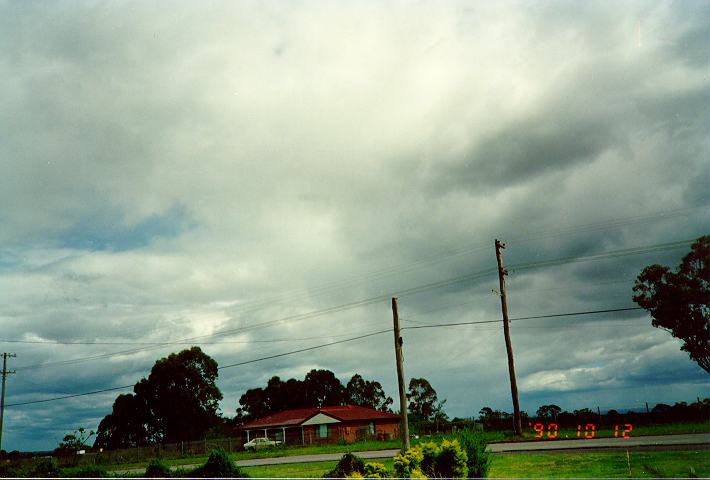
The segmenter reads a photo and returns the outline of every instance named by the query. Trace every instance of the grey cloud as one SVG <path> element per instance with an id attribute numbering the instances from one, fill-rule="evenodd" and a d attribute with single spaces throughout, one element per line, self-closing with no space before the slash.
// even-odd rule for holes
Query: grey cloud
<path id="1" fill-rule="evenodd" d="M 408 7 L 310 2 L 294 5 L 183 3 L 168 10 L 158 3 L 3 4 L 0 8 L 0 86 L 7 97 L 0 115 L 0 221 L 0 322 L 8 339 L 170 341 L 254 325 L 494 268 L 493 238 L 507 241 L 506 265 L 698 237 L 707 223 L 707 199 L 707 63 L 699 52 L 708 6 L 693 2 L 689 11 L 674 4 L 527 3 L 465 4 L 422 3 Z M 704 392 L 694 364 L 641 314 L 513 323 L 513 340 L 521 378 L 530 379 L 520 394 L 524 407 L 534 411 L 539 401 L 569 408 L 585 407 L 591 391 L 602 406 L 636 402 L 655 389 L 667 402 Z M 480 326 L 405 331 L 406 375 L 429 377 L 452 416 L 475 415 L 483 405 L 511 409 L 501 326 Z M 508 281 L 512 317 L 629 305 L 632 279 L 649 262 L 678 263 L 682 250 L 510 273 Z M 390 396 L 396 395 L 391 336 L 383 336 L 220 371 L 223 413 L 230 416 L 244 390 L 261 385 L 272 375 L 301 377 L 313 367 L 331 368 L 345 382 L 354 371 L 381 382 Z M 391 312 L 387 301 L 209 340 L 263 340 L 323 337 L 285 343 L 202 345 L 222 366 L 391 326 Z M 8 401 L 32 400 L 55 392 L 76 392 L 133 383 L 146 374 L 156 359 L 183 346 L 175 346 L 77 364 L 70 370 L 37 369 L 12 379 Z M 500 318 L 495 272 L 484 276 L 399 298 L 404 326 Z M 20 448 L 53 448 L 52 429 L 88 427 L 108 413 L 115 395 L 111 394 L 9 409 L 7 442 Z M 16 367 L 117 351 L 123 347 L 18 345 Z M 564 391 L 540 379 L 550 372 L 563 372 L 572 387 Z M 577 371 L 597 371 L 579 392 Z M 620 361 L 631 366 L 626 375 L 617 372 Z M 657 212 L 684 209 L 686 213 L 664 216 Z M 642 45 L 637 46 L 636 25 L 641 23 Z"/>

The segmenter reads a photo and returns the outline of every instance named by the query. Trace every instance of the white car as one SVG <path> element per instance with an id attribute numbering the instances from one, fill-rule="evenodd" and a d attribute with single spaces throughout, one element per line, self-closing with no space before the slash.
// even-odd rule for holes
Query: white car
<path id="1" fill-rule="evenodd" d="M 242 445 L 245 450 L 249 450 L 256 451 L 257 449 L 274 447 L 283 443 L 280 441 L 269 440 L 268 438 L 264 437 L 257 437 Z"/>

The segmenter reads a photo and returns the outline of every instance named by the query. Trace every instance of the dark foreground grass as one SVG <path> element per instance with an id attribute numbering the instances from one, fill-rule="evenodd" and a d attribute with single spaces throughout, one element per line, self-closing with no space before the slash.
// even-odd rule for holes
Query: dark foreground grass
<path id="1" fill-rule="evenodd" d="M 626 450 L 618 452 L 579 453 L 521 454 L 495 454 L 489 474 L 491 478 L 593 478 L 664 477 L 687 478 L 691 476 L 710 477 L 710 450 L 697 450 L 662 452 L 636 452 L 630 449 L 628 460 Z M 318 478 L 333 468 L 337 461 L 251 467 L 243 467 L 243 471 L 253 477 L 272 478 Z M 392 459 L 375 460 L 383 464 L 392 471 Z"/>

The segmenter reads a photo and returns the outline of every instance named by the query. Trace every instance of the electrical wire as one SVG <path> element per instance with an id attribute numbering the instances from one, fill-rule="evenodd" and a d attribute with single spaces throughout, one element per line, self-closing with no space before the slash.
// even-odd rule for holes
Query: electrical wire
<path id="1" fill-rule="evenodd" d="M 16 371 L 72 364 L 141 352 L 169 346 L 182 344 L 186 342 L 195 343 L 199 340 L 218 336 L 244 332 L 292 321 L 300 321 L 314 318 L 331 313 L 335 313 L 387 300 L 394 296 L 405 296 L 477 278 L 496 272 L 498 268 L 493 268 L 465 275 L 402 290 L 396 293 L 381 295 L 357 301 L 330 307 L 310 312 L 288 316 L 283 318 L 259 323 L 233 329 L 224 330 L 211 334 L 187 338 L 176 341 L 166 342 L 144 347 L 61 361 L 48 362 L 14 367 Z"/>
<path id="2" fill-rule="evenodd" d="M 627 308 L 622 308 L 598 310 L 574 312 L 555 314 L 544 315 L 524 317 L 520 317 L 509 319 L 509 321 L 519 321 L 539 319 L 586 315 L 606 313 L 622 312 L 627 311 L 642 310 L 642 307 L 625 307 Z M 497 323 L 504 321 L 501 319 L 493 320 L 447 323 L 421 325 L 402 327 L 401 330 L 408 329 L 418 329 L 455 326 L 484 324 Z"/>
<path id="3" fill-rule="evenodd" d="M 421 258 L 410 262 L 393 265 L 340 282 L 326 283 L 307 289 L 294 289 L 281 295 L 244 302 L 233 309 L 233 313 L 249 313 L 261 310 L 268 306 L 278 305 L 299 300 L 307 296 L 317 296 L 351 286 L 418 269 L 428 265 L 445 261 L 470 254 L 490 246 L 489 241 L 475 246 L 448 252 L 444 254 Z M 612 219 L 604 221 L 570 226 L 551 230 L 545 229 L 522 236 L 509 236 L 507 241 L 522 244 L 550 237 L 597 231 L 656 220 L 662 220 L 690 214 L 696 210 L 710 207 L 710 204 L 700 204 L 695 206 L 628 217 Z"/>
<path id="4" fill-rule="evenodd" d="M 289 321 L 300 321 L 313 318 L 331 313 L 335 313 L 379 302 L 388 299 L 393 296 L 399 297 L 416 294 L 466 281 L 477 279 L 496 272 L 498 268 L 489 268 L 472 273 L 401 290 L 390 294 L 382 295 L 301 314 L 293 315 L 278 319 L 221 331 L 215 333 L 162 343 L 151 346 L 61 361 L 49 362 L 15 367 L 16 371 L 53 366 L 66 365 L 130 354 L 144 351 L 196 341 L 214 337 L 248 331 L 275 325 Z M 679 241 L 633 248 L 614 250 L 600 254 L 570 257 L 511 265 L 508 269 L 521 270 L 586 261 L 592 261 L 673 249 L 690 245 L 694 240 Z"/>
<path id="5" fill-rule="evenodd" d="M 138 342 L 134 341 L 126 342 L 110 342 L 88 341 L 84 342 L 78 341 L 30 340 L 8 339 L 0 339 L 0 343 L 13 343 L 39 345 L 79 345 L 83 346 L 90 345 L 147 345 L 149 346 L 164 345 L 166 342 Z M 349 332 L 344 334 L 315 336 L 298 338 L 271 339 L 259 340 L 231 341 L 209 342 L 200 342 L 202 345 L 245 344 L 280 343 L 298 341 L 303 341 L 351 335 L 358 332 Z M 172 342 L 172 344 L 179 345 L 193 345 L 195 342 Z"/>
<path id="6" fill-rule="evenodd" d="M 267 360 L 305 352 L 330 346 L 358 340 L 393 331 L 390 328 L 378 331 L 372 332 L 354 337 L 282 353 L 239 362 L 218 367 L 219 370 L 241 366 Z M 641 307 L 630 307 L 626 308 L 622 308 L 563 313 L 544 315 L 521 317 L 510 319 L 510 321 L 518 321 L 562 317 L 577 315 L 584 315 L 628 311 L 641 309 Z M 115 387 L 76 394 L 68 395 L 47 399 L 6 404 L 6 407 L 18 406 L 55 401 L 72 398 L 132 388 L 134 385 L 123 385 L 125 386 Z M 487 324 L 501 322 L 503 319 L 493 320 L 440 324 L 420 326 L 403 327 L 399 330 L 410 329 L 431 328 L 464 325 L 468 325 Z"/>
<path id="7" fill-rule="evenodd" d="M 235 363 L 218 367 L 219 370 L 245 365 L 275 358 L 283 357 L 330 346 L 358 340 L 393 331 L 390 329 L 385 329 L 346 339 L 305 348 L 296 350 Z M 10 407 L 49 402 L 82 396 L 92 395 L 102 393 L 132 388 L 134 384 L 126 385 L 87 392 L 56 397 L 48 399 L 30 401 L 26 402 L 19 402 L 6 404 L 5 407 Z"/>
<path id="8" fill-rule="evenodd" d="M 584 255 L 539 261 L 515 264 L 506 267 L 506 269 L 516 271 L 571 263 L 600 260 L 604 259 L 643 254 L 658 251 L 662 251 L 685 247 L 690 245 L 696 240 L 685 240 L 653 245 L 615 250 L 599 254 L 591 255 Z"/>

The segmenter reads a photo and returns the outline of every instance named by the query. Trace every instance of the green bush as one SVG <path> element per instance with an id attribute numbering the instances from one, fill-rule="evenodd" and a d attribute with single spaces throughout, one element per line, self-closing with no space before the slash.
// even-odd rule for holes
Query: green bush
<path id="1" fill-rule="evenodd" d="M 373 462 L 372 463 L 368 462 L 369 463 L 365 463 L 364 470 L 364 478 L 386 478 L 390 476 L 388 471 L 385 466 L 381 463 Z"/>
<path id="2" fill-rule="evenodd" d="M 423 453 L 420 447 L 416 446 L 411 448 L 405 452 L 397 454 L 393 460 L 395 476 L 399 478 L 422 478 L 415 475 L 421 474 L 420 466 L 423 459 Z"/>
<path id="3" fill-rule="evenodd" d="M 213 449 L 206 463 L 202 466 L 186 474 L 190 477 L 205 478 L 245 478 L 249 477 L 238 468 L 232 461 L 227 453 L 222 449 Z"/>
<path id="4" fill-rule="evenodd" d="M 322 478 L 344 478 L 348 476 L 351 476 L 355 473 L 362 475 L 364 473 L 365 465 L 363 460 L 359 457 L 351 453 L 346 453 L 338 462 L 334 469 L 324 474 Z"/>
<path id="5" fill-rule="evenodd" d="M 426 475 L 432 477 L 436 476 L 436 464 L 439 453 L 439 448 L 435 442 L 424 442 L 417 445 L 422 454 L 422 459 L 419 465 L 419 469 Z"/>
<path id="6" fill-rule="evenodd" d="M 467 455 L 462 449 L 458 441 L 454 440 L 444 440 L 441 444 L 436 458 L 434 476 L 438 478 L 465 478 L 468 476 Z"/>
<path id="7" fill-rule="evenodd" d="M 465 478 L 468 472 L 467 463 L 467 456 L 457 440 L 444 440 L 440 446 L 430 442 L 420 444 L 394 457 L 394 464 L 395 476 L 402 478 Z"/>
<path id="8" fill-rule="evenodd" d="M 8 460 L 0 461 L 0 477 L 5 478 L 9 478 L 26 477 L 30 476 L 23 467 L 19 464 L 15 462 Z"/>
<path id="9" fill-rule="evenodd" d="M 60 476 L 60 472 L 54 460 L 50 458 L 42 458 L 34 462 L 28 473 L 28 477 L 41 478 L 52 478 Z"/>
<path id="10" fill-rule="evenodd" d="M 473 429 L 466 429 L 459 432 L 456 437 L 462 448 L 466 453 L 467 457 L 468 477 L 482 478 L 487 477 L 490 467 L 492 459 L 491 453 L 486 450 L 487 445 L 483 438 L 482 434 L 478 431 Z"/>
<path id="11" fill-rule="evenodd" d="M 170 478 L 171 476 L 170 468 L 166 464 L 162 463 L 159 459 L 153 459 L 149 464 L 143 476 L 146 478 Z"/>

